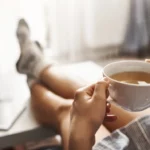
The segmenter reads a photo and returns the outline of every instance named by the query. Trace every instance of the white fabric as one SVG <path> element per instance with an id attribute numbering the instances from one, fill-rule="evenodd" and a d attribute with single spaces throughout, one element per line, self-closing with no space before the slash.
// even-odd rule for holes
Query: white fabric
<path id="1" fill-rule="evenodd" d="M 113 45 L 117 45 L 122 43 L 125 31 L 128 15 L 130 1 L 128 0 L 89 0 L 51 0 L 47 0 L 49 13 L 49 19 L 50 29 L 51 43 L 52 49 L 59 53 L 63 54 L 68 52 L 71 60 L 77 58 L 80 54 L 85 55 L 87 50 L 99 49 L 106 46 Z"/>
<path id="2" fill-rule="evenodd" d="M 15 37 L 15 31 L 18 19 L 21 17 L 25 18 L 29 24 L 32 34 L 32 39 L 38 40 L 45 46 L 51 45 L 50 53 L 59 54 L 61 55 L 65 53 L 69 55 L 70 60 L 74 60 L 80 54 L 86 54 L 87 49 L 98 49 L 105 46 L 110 45 L 114 45 L 118 44 L 122 42 L 124 33 L 124 29 L 126 25 L 128 13 L 129 5 L 129 0 L 64 0 L 15 0 L 11 1 L 9 0 L 0 0 L 0 22 L 1 26 L 0 31 L 0 40 L 1 38 L 0 47 L 0 69 L 5 71 L 14 66 L 19 54 L 19 49 L 18 44 Z"/>

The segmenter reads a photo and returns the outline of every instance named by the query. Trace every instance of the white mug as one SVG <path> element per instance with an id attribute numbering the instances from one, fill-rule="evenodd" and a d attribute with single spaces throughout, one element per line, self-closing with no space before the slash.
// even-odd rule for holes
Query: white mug
<path id="1" fill-rule="evenodd" d="M 135 84 L 125 83 L 115 80 L 110 77 L 111 76 L 118 73 L 125 72 L 143 72 L 150 73 L 150 64 L 143 61 L 128 60 L 126 61 L 121 61 L 109 64 L 103 68 L 103 75 L 109 79 L 110 83 L 109 89 L 110 97 L 118 104 L 125 109 L 129 110 L 130 111 L 141 111 L 149 107 L 150 107 L 150 84 L 144 85 L 139 85 Z"/>

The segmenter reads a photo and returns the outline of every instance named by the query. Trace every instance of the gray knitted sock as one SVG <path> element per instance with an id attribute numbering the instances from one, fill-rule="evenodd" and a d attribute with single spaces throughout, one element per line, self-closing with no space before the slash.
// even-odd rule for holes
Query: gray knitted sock
<path id="1" fill-rule="evenodd" d="M 31 88 L 33 84 L 37 83 L 37 79 L 33 76 L 29 75 L 27 75 L 27 83 L 29 88 Z"/>
<path id="2" fill-rule="evenodd" d="M 32 42 L 30 39 L 30 31 L 28 26 L 25 20 L 21 19 L 18 24 L 17 31 L 16 30 L 21 53 L 20 56 L 20 57 L 16 64 L 16 67 L 19 73 L 21 73 L 31 75 L 37 77 L 38 77 L 42 70 L 50 64 L 46 61 L 45 62 L 44 56 L 42 52 L 41 47 L 36 43 L 38 42 Z"/>

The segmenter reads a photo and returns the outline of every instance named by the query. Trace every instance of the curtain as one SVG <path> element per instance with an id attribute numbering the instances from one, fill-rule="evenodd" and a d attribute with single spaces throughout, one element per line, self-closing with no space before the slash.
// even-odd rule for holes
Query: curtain
<path id="1" fill-rule="evenodd" d="M 118 45 L 122 43 L 125 31 L 127 21 L 129 0 L 64 0 L 4 0 L 0 0 L 0 22 L 1 26 L 0 31 L 0 40 L 1 38 L 0 46 L 0 50 L 1 54 L 0 59 L 0 68 L 7 71 L 7 67 L 14 67 L 16 61 L 19 55 L 19 49 L 17 41 L 15 35 L 16 26 L 19 18 L 25 18 L 28 23 L 32 33 L 32 40 L 39 40 L 46 49 L 48 49 L 46 52 L 53 56 L 54 55 L 67 56 L 68 60 L 75 60 L 97 49 L 100 51 L 102 47 L 113 45 Z"/>
<path id="2" fill-rule="evenodd" d="M 88 51 L 93 51 L 95 48 L 100 50 L 102 46 L 103 47 L 111 45 L 118 45 L 122 43 L 125 32 L 126 27 L 129 8 L 129 0 L 81 0 L 47 0 L 48 7 L 49 21 L 50 28 L 51 46 L 53 52 L 61 54 L 68 54 L 69 59 L 76 59 L 83 55 L 87 55 Z"/>

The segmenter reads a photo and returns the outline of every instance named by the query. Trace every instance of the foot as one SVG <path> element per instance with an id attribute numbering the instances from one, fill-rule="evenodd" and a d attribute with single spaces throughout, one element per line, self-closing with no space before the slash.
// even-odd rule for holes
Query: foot
<path id="1" fill-rule="evenodd" d="M 33 43 L 30 39 L 30 33 L 28 25 L 25 21 L 26 20 L 21 19 L 18 24 L 17 31 L 16 30 L 18 41 L 20 46 L 20 50 L 21 52 L 20 57 L 16 64 L 17 71 L 20 73 L 34 76 L 38 76 L 37 75 L 46 64 L 44 60 L 44 56 L 42 52 L 42 48 L 38 41 L 34 42 Z"/>
<path id="2" fill-rule="evenodd" d="M 18 26 L 16 31 L 16 35 L 18 39 L 20 45 L 26 42 L 26 39 L 27 41 L 29 37 L 30 39 L 30 32 L 29 27 L 27 23 L 24 19 L 20 19 L 18 23 Z"/>
<path id="3" fill-rule="evenodd" d="M 42 53 L 43 52 L 43 48 L 41 44 L 37 41 L 34 41 L 35 45 L 36 44 L 39 49 L 39 51 L 40 49 Z"/>

